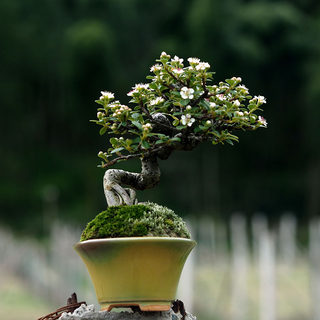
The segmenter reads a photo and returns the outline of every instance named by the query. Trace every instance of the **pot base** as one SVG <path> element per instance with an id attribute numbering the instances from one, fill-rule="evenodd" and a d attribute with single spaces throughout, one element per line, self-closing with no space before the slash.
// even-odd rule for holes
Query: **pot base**
<path id="1" fill-rule="evenodd" d="M 110 311 L 114 308 L 125 308 L 138 307 L 141 311 L 146 312 L 165 311 L 169 311 L 171 308 L 171 302 L 167 301 L 161 302 L 154 302 L 156 301 L 150 302 L 144 301 L 142 302 L 135 302 L 115 303 L 100 303 L 102 312 L 103 311 Z"/>

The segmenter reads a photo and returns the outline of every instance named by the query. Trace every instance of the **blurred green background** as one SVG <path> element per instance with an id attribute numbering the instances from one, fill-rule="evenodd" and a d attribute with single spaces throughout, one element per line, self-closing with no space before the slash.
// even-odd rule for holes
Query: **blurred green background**
<path id="1" fill-rule="evenodd" d="M 55 217 L 83 225 L 106 207 L 102 187 L 103 170 L 96 167 L 99 162 L 97 152 L 107 147 L 107 139 L 98 135 L 98 127 L 88 121 L 97 117 L 95 99 L 99 97 L 101 90 L 111 90 L 125 104 L 129 100 L 126 94 L 135 83 L 144 82 L 150 67 L 162 51 L 185 58 L 195 56 L 209 63 L 216 73 L 216 82 L 232 76 L 240 76 L 253 95 L 264 95 L 268 99 L 263 115 L 268 121 L 270 127 L 250 133 L 240 134 L 240 143 L 234 147 L 202 145 L 190 153 L 175 153 L 169 160 L 161 162 L 162 178 L 157 188 L 139 194 L 139 199 L 155 201 L 173 208 L 182 216 L 211 214 L 220 219 L 228 218 L 234 211 L 241 211 L 249 217 L 257 212 L 262 212 L 275 222 L 285 212 L 292 211 L 301 223 L 320 212 L 319 98 L 320 94 L 320 2 L 315 0 L 250 1 L 246 0 L 176 0 L 172 1 L 122 0 L 1 0 L 0 5 L 0 66 L 1 136 L 0 222 L 26 233 L 45 234 L 48 222 Z M 126 169 L 140 171 L 139 161 L 120 164 Z"/>

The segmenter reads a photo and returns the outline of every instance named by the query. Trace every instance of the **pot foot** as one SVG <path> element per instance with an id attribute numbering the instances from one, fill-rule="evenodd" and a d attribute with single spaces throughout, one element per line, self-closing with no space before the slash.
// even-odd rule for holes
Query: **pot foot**
<path id="1" fill-rule="evenodd" d="M 134 310 L 137 308 L 141 310 L 139 311 L 146 312 L 152 312 L 169 311 L 171 308 L 171 302 L 161 303 L 153 303 L 155 304 L 147 303 L 139 303 L 131 302 L 133 303 L 127 302 L 129 303 L 123 303 L 107 304 L 103 304 L 103 306 L 101 306 L 101 310 L 104 311 L 110 311 L 114 308 L 130 308 Z"/>

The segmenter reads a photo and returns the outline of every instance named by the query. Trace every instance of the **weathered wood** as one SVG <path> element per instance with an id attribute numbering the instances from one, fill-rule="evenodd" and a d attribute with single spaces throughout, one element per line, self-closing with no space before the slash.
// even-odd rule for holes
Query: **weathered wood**
<path id="1" fill-rule="evenodd" d="M 122 205 L 122 204 L 131 205 L 136 203 L 135 192 L 134 190 L 142 190 L 154 187 L 158 183 L 160 179 L 160 171 L 157 160 L 156 156 L 141 159 L 142 168 L 141 173 L 130 172 L 118 169 L 110 169 L 106 171 L 103 181 L 104 191 L 107 202 L 109 206 Z"/>

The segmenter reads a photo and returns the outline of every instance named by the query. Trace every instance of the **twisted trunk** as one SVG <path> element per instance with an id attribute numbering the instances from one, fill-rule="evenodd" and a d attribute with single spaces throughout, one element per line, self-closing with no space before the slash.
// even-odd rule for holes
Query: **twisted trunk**
<path id="1" fill-rule="evenodd" d="M 160 181 L 160 171 L 157 160 L 158 158 L 164 160 L 168 158 L 174 150 L 183 150 L 188 151 L 194 149 L 198 144 L 207 139 L 203 136 L 198 136 L 186 130 L 184 134 L 177 132 L 176 128 L 172 126 L 170 122 L 165 115 L 158 113 L 157 114 L 150 116 L 155 131 L 163 133 L 173 137 L 179 138 L 179 140 L 169 145 L 161 146 L 153 150 L 142 158 L 141 159 L 142 168 L 141 173 L 135 173 L 117 169 L 108 169 L 105 173 L 103 181 L 104 191 L 108 206 L 124 205 L 132 205 L 137 203 L 135 190 L 142 190 L 154 187 Z M 130 157 L 135 157 L 136 155 L 127 156 L 116 158 L 112 164 L 112 162 L 107 165 L 113 164 L 120 160 L 127 159 Z"/>
<path id="2" fill-rule="evenodd" d="M 104 191 L 108 206 L 123 205 L 121 204 L 131 205 L 137 203 L 135 190 L 142 190 L 154 187 L 158 183 L 160 179 L 160 170 L 158 164 L 156 155 L 152 155 L 141 159 L 142 167 L 141 173 L 135 173 L 122 170 L 118 169 L 110 169 L 106 171 L 103 180 Z"/>

